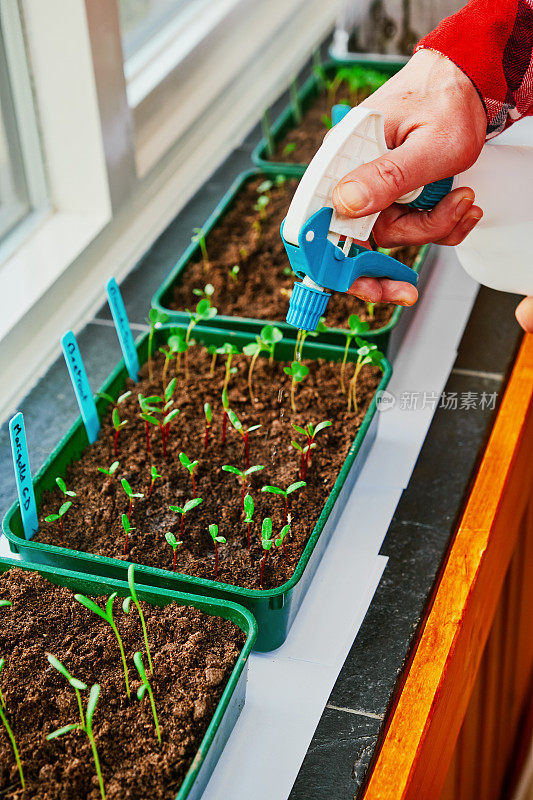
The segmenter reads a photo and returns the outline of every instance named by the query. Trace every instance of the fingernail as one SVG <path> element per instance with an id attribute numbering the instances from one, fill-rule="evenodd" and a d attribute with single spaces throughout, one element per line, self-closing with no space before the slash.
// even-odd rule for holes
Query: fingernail
<path id="1" fill-rule="evenodd" d="M 470 231 L 473 229 L 483 216 L 482 212 L 476 211 L 468 215 L 463 221 L 463 225 L 465 230 Z"/>
<path id="2" fill-rule="evenodd" d="M 398 297 L 400 298 L 396 298 L 393 302 L 398 305 L 405 306 L 411 305 L 411 300 L 406 297 Z"/>
<path id="3" fill-rule="evenodd" d="M 333 195 L 333 201 L 348 212 L 357 212 L 362 210 L 368 205 L 370 200 L 368 192 L 364 185 L 355 181 L 349 181 L 339 184 L 335 187 Z"/>
<path id="4" fill-rule="evenodd" d="M 460 220 L 466 213 L 473 204 L 474 200 L 469 198 L 463 198 L 457 205 L 455 209 L 455 219 Z"/>

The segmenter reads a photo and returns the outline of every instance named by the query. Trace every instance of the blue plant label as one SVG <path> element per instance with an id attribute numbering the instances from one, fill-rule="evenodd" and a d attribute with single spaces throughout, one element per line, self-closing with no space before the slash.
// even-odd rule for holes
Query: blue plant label
<path id="1" fill-rule="evenodd" d="M 92 443 L 96 440 L 100 427 L 96 406 L 77 341 L 72 331 L 68 331 L 61 339 L 61 345 L 79 408 L 86 430 L 89 442 Z"/>
<path id="2" fill-rule="evenodd" d="M 122 296 L 118 285 L 115 278 L 111 278 L 106 285 L 107 298 L 114 322 L 122 352 L 129 376 L 136 382 L 138 378 L 139 363 L 134 341 Z"/>
<path id="3" fill-rule="evenodd" d="M 23 526 L 26 540 L 31 539 L 38 528 L 38 519 L 26 438 L 23 414 L 19 412 L 9 421 L 9 429 L 17 490 Z"/>

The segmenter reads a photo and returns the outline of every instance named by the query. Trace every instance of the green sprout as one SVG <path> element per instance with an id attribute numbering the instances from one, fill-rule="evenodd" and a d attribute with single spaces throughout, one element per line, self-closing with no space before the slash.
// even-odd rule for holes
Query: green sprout
<path id="1" fill-rule="evenodd" d="M 248 469 L 250 465 L 249 460 L 249 434 L 261 428 L 261 425 L 255 425 L 245 429 L 238 417 L 237 414 L 230 409 L 228 409 L 228 417 L 234 429 L 242 436 L 244 444 L 246 468 Z"/>
<path id="2" fill-rule="evenodd" d="M 136 652 L 133 657 L 133 660 L 141 679 L 141 684 L 137 691 L 137 697 L 139 701 L 142 701 L 146 693 L 148 693 L 149 698 L 157 736 L 159 744 L 161 741 L 161 733 L 158 720 L 153 693 L 152 689 L 149 682 L 143 665 L 141 652 Z"/>
<path id="3" fill-rule="evenodd" d="M 310 423 L 304 428 L 293 423 L 292 426 L 297 432 L 307 438 L 307 446 L 303 448 L 293 441 L 292 444 L 302 455 L 301 476 L 303 481 L 306 478 L 309 465 L 311 461 L 311 456 L 312 450 L 316 448 L 315 438 L 319 432 L 332 425 L 332 421 L 323 421 L 314 426 Z"/>
<path id="4" fill-rule="evenodd" d="M 117 592 L 113 592 L 106 601 L 105 611 L 91 599 L 81 594 L 75 594 L 75 599 L 82 605 L 108 623 L 112 630 L 116 638 L 118 644 L 124 671 L 126 690 L 128 701 L 131 697 L 128 668 L 126 661 L 124 649 L 121 637 L 113 617 L 113 605 L 114 601 L 117 596 Z"/>
<path id="5" fill-rule="evenodd" d="M 346 342 L 343 358 L 341 365 L 340 380 L 341 390 L 343 394 L 346 394 L 345 382 L 344 380 L 347 357 L 349 348 L 352 341 L 356 336 L 363 334 L 368 331 L 370 327 L 368 322 L 361 320 L 355 313 L 349 316 L 348 322 L 349 330 L 345 332 Z"/>
<path id="6" fill-rule="evenodd" d="M 213 377 L 215 373 L 216 360 L 218 355 L 223 355 L 226 351 L 221 347 L 214 345 L 210 345 L 206 348 L 208 353 L 208 354 L 212 356 L 209 375 Z"/>
<path id="7" fill-rule="evenodd" d="M 285 505 L 285 513 L 284 522 L 286 523 L 289 515 L 288 500 L 288 496 L 293 493 L 306 486 L 306 482 L 302 480 L 291 484 L 285 490 L 275 486 L 267 485 L 262 487 L 261 491 L 264 493 L 269 493 L 283 497 Z"/>
<path id="8" fill-rule="evenodd" d="M 189 376 L 188 369 L 188 349 L 193 343 L 191 336 L 194 327 L 201 322 L 206 322 L 212 319 L 218 313 L 216 308 L 212 306 L 209 298 L 203 298 L 198 303 L 194 312 L 186 308 L 186 312 L 189 318 L 189 322 L 185 336 L 185 343 L 187 346 L 187 350 L 185 350 L 185 376 L 187 381 Z"/>
<path id="9" fill-rule="evenodd" d="M 215 290 L 213 284 L 207 283 L 203 289 L 193 288 L 192 292 L 194 295 L 204 299 L 209 299 L 213 296 Z"/>
<path id="10" fill-rule="evenodd" d="M 150 468 L 150 483 L 147 497 L 150 498 L 152 494 L 153 488 L 155 484 L 156 480 L 163 477 L 157 472 L 157 468 L 153 463 Z"/>
<path id="11" fill-rule="evenodd" d="M 249 476 L 256 472 L 263 470 L 265 466 L 259 465 L 251 466 L 244 470 L 244 471 L 230 465 L 223 465 L 222 470 L 235 475 L 240 479 L 242 484 L 241 505 L 241 511 L 244 511 L 244 500 Z"/>
<path id="12" fill-rule="evenodd" d="M 327 333 L 328 328 L 325 322 L 325 318 L 321 317 L 317 326 L 316 330 L 312 332 L 301 329 L 298 330 L 295 344 L 293 361 L 302 361 L 304 343 L 308 336 L 309 337 L 315 338 L 322 333 Z"/>
<path id="13" fill-rule="evenodd" d="M 129 615 L 130 611 L 132 600 L 137 609 L 140 619 L 143 632 L 143 636 L 149 663 L 149 667 L 151 674 L 154 671 L 153 666 L 148 639 L 147 630 L 144 615 L 137 595 L 135 583 L 135 568 L 133 564 L 130 564 L 128 571 L 128 584 L 130 592 L 130 596 L 125 598 L 123 602 L 123 612 Z"/>
<path id="14" fill-rule="evenodd" d="M 331 116 L 325 113 L 321 116 L 321 120 L 326 129 L 329 130 L 333 127 Z"/>
<path id="15" fill-rule="evenodd" d="M 176 368 L 175 373 L 176 377 L 179 376 L 181 366 L 181 358 L 183 353 L 187 353 L 189 347 L 189 343 L 186 339 L 186 330 L 183 328 L 171 328 L 171 334 L 168 339 L 168 344 L 174 354 L 176 352 Z"/>
<path id="16" fill-rule="evenodd" d="M 196 489 L 195 474 L 194 474 L 199 462 L 197 460 L 192 462 L 184 452 L 179 452 L 179 459 L 183 467 L 188 470 L 191 477 L 192 482 L 193 494 L 193 499 L 197 498 L 196 497 Z"/>
<path id="17" fill-rule="evenodd" d="M 226 355 L 225 375 L 224 380 L 223 390 L 227 391 L 228 386 L 231 374 L 232 374 L 231 364 L 232 362 L 233 356 L 239 354 L 238 348 L 234 345 L 226 341 L 221 347 L 222 353 Z"/>
<path id="18" fill-rule="evenodd" d="M 380 366 L 384 356 L 378 349 L 376 345 L 356 337 L 357 351 L 357 359 L 353 376 L 351 378 L 348 390 L 348 412 L 350 412 L 353 401 L 354 414 L 358 412 L 357 395 L 357 380 L 363 366 L 370 364 Z"/>
<path id="19" fill-rule="evenodd" d="M 291 377 L 291 389 L 290 393 L 291 401 L 291 408 L 294 414 L 296 413 L 295 394 L 297 383 L 301 382 L 309 373 L 309 368 L 301 362 L 297 361 L 293 361 L 290 366 L 284 367 L 284 373 Z"/>
<path id="20" fill-rule="evenodd" d="M 296 143 L 292 142 L 288 142 L 284 147 L 282 151 L 282 157 L 285 157 L 290 155 L 295 151 L 296 147 Z"/>
<path id="21" fill-rule="evenodd" d="M 238 277 L 238 275 L 240 271 L 240 267 L 236 264 L 229 269 L 229 276 L 233 283 L 237 283 Z"/>
<path id="22" fill-rule="evenodd" d="M 268 517 L 263 520 L 261 534 L 261 544 L 264 551 L 264 556 L 261 562 L 260 577 L 260 588 L 263 588 L 263 584 L 264 572 L 267 559 L 273 545 L 277 547 L 282 547 L 285 558 L 288 560 L 284 541 L 291 529 L 291 519 L 289 514 L 287 524 L 285 524 L 277 538 L 273 539 L 272 519 Z"/>
<path id="23" fill-rule="evenodd" d="M 146 430 L 147 452 L 150 452 L 150 447 L 149 424 L 159 428 L 161 432 L 163 454 L 166 459 L 167 455 L 167 444 L 171 422 L 181 413 L 179 409 L 172 408 L 174 402 L 173 396 L 177 383 L 177 379 L 175 376 L 165 388 L 164 397 L 156 396 L 145 397 L 139 394 L 139 402 L 141 410 L 140 418 L 145 422 Z M 162 404 L 164 404 L 162 408 L 157 407 Z"/>
<path id="24" fill-rule="evenodd" d="M 5 710 L 6 705 L 0 690 L 0 719 L 7 733 L 11 743 L 18 769 L 21 783 L 23 790 L 25 787 L 25 780 L 20 756 L 16 740 L 12 729 L 7 718 Z M 0 674 L 5 664 L 5 658 L 0 658 Z"/>
<path id="25" fill-rule="evenodd" d="M 254 506 L 254 502 L 252 497 L 250 494 L 246 494 L 244 498 L 243 507 L 245 517 L 244 521 L 247 526 L 247 549 L 250 550 L 251 544 L 250 529 L 253 522 Z"/>
<path id="26" fill-rule="evenodd" d="M 224 445 L 226 440 L 227 430 L 227 425 L 228 413 L 230 409 L 228 396 L 227 389 L 223 389 L 222 394 L 223 417 L 222 424 L 222 435 L 221 444 Z"/>
<path id="27" fill-rule="evenodd" d="M 215 580 L 218 575 L 218 544 L 226 544 L 226 539 L 218 534 L 219 529 L 217 524 L 210 524 L 208 529 L 214 545 L 215 553 Z"/>
<path id="28" fill-rule="evenodd" d="M 244 346 L 243 353 L 247 356 L 251 356 L 251 360 L 248 375 L 248 385 L 251 402 L 254 403 L 254 395 L 252 378 L 253 372 L 257 359 L 261 352 L 269 352 L 269 362 L 272 364 L 276 344 L 282 340 L 283 335 L 280 329 L 271 325 L 267 325 L 262 328 L 260 334 L 256 336 L 256 341 Z"/>
<path id="29" fill-rule="evenodd" d="M 114 460 L 108 469 L 102 467 L 98 467 L 98 471 L 108 476 L 108 483 L 111 483 L 112 478 L 119 466 L 119 460 Z"/>
<path id="30" fill-rule="evenodd" d="M 193 236 L 191 237 L 191 241 L 199 245 L 202 257 L 205 272 L 209 269 L 209 261 L 206 243 L 206 235 L 202 227 L 193 228 Z"/>
<path id="31" fill-rule="evenodd" d="M 121 430 L 127 426 L 128 420 L 121 421 L 120 418 L 118 409 L 115 407 L 112 412 L 112 422 L 114 430 L 114 452 L 115 456 L 118 456 L 118 437 Z"/>
<path id="32" fill-rule="evenodd" d="M 212 423 L 212 411 L 210 405 L 206 402 L 204 405 L 205 427 L 204 442 L 204 449 L 208 449 L 209 443 L 209 434 Z"/>
<path id="33" fill-rule="evenodd" d="M 47 741 L 50 741 L 74 730 L 80 730 L 84 731 L 88 738 L 90 743 L 99 784 L 100 792 L 102 800 L 106 798 L 105 791 L 101 769 L 92 727 L 94 714 L 100 693 L 100 686 L 94 683 L 90 690 L 86 711 L 84 716 L 80 698 L 80 707 L 81 723 L 69 724 L 62 727 L 53 732 L 46 737 Z M 88 687 L 80 682 L 76 682 L 85 689 Z M 69 677 L 69 682 L 77 680 Z"/>
<path id="34" fill-rule="evenodd" d="M 61 505 L 57 514 L 52 514 L 45 517 L 45 522 L 51 522 L 60 521 L 60 531 L 61 541 L 65 540 L 64 539 L 64 527 L 63 518 L 67 513 L 73 504 L 72 501 L 67 501 Z"/>
<path id="35" fill-rule="evenodd" d="M 138 492 L 134 493 L 131 486 L 127 480 L 124 477 L 121 481 L 121 484 L 125 493 L 128 498 L 129 504 L 127 515 L 128 521 L 131 519 L 131 515 L 135 499 L 140 499 L 144 498 L 144 494 Z"/>
<path id="36" fill-rule="evenodd" d="M 103 392 L 98 392 L 97 395 L 98 397 L 103 399 L 111 405 L 117 407 L 121 405 L 126 399 L 132 395 L 132 391 L 127 391 L 119 396 L 115 402 L 114 398 L 110 394 Z"/>
<path id="37" fill-rule="evenodd" d="M 168 372 L 168 368 L 171 360 L 177 356 L 177 351 L 171 345 L 169 341 L 166 346 L 159 347 L 159 352 L 163 354 L 164 358 L 164 364 L 162 374 L 162 381 L 164 387 L 167 381 Z"/>
<path id="38" fill-rule="evenodd" d="M 184 517 L 188 512 L 192 510 L 198 506 L 203 502 L 203 498 L 195 498 L 186 502 L 183 507 L 177 505 L 173 506 L 169 506 L 169 510 L 170 510 L 181 515 L 180 532 L 180 536 L 183 537 L 184 533 Z"/>
<path id="39" fill-rule="evenodd" d="M 177 556 L 177 550 L 178 546 L 183 544 L 183 541 L 178 541 L 175 536 L 172 532 L 166 532 L 165 536 L 167 543 L 172 547 L 173 551 L 173 571 L 176 572 Z"/>
<path id="40" fill-rule="evenodd" d="M 0 608 L 5 608 L 12 607 L 12 602 L 8 600 L 0 600 Z"/>
<path id="41" fill-rule="evenodd" d="M 77 493 L 71 490 L 67 490 L 65 482 L 61 477 L 56 477 L 55 481 L 57 485 L 63 494 L 65 499 L 77 497 Z"/>
<path id="42" fill-rule="evenodd" d="M 367 312 L 370 319 L 374 319 L 374 312 L 376 303 L 367 300 L 366 304 Z"/>
<path id="43" fill-rule="evenodd" d="M 286 560 L 288 561 L 288 555 L 286 550 L 285 541 L 286 536 L 291 532 L 291 515 L 289 514 L 286 519 L 286 524 L 282 528 L 278 536 L 275 540 L 276 547 L 282 547 L 283 553 Z"/>
<path id="44" fill-rule="evenodd" d="M 121 516 L 121 523 L 123 528 L 124 534 L 124 555 L 127 555 L 129 547 L 129 537 L 132 532 L 137 529 L 132 525 L 127 515 L 123 513 Z"/>
<path id="45" fill-rule="evenodd" d="M 253 207 L 255 211 L 259 211 L 259 218 L 262 220 L 266 219 L 266 207 L 270 201 L 269 195 L 263 194 L 258 197 L 256 202 Z"/>
<path id="46" fill-rule="evenodd" d="M 153 348 L 153 342 L 156 326 L 166 323 L 169 318 L 167 314 L 163 312 L 159 312 L 157 309 L 151 308 L 147 320 L 146 320 L 150 327 L 148 343 L 148 359 L 149 379 L 151 383 L 153 380 L 153 366 L 152 362 Z"/>

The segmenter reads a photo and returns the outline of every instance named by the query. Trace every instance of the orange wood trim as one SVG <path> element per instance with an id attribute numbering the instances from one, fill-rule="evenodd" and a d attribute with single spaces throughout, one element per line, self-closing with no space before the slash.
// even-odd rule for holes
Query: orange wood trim
<path id="1" fill-rule="evenodd" d="M 470 495 L 452 545 L 429 613 L 393 712 L 364 795 L 364 800 L 436 800 L 442 790 L 503 584 L 533 482 L 533 335 L 528 335 L 523 341 Z"/>

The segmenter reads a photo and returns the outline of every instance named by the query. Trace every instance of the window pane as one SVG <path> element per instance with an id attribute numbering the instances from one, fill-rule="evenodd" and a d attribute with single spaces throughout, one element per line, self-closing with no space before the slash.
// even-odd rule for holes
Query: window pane
<path id="1" fill-rule="evenodd" d="M 4 48 L 0 47 L 0 240 L 24 217 L 30 212 L 29 196 L 19 141 L 19 134 L 9 80 L 7 65 L 5 58 Z"/>
<path id="2" fill-rule="evenodd" d="M 125 60 L 140 49 L 147 41 L 161 30 L 179 11 L 192 0 L 119 0 L 119 10 L 122 42 Z"/>

